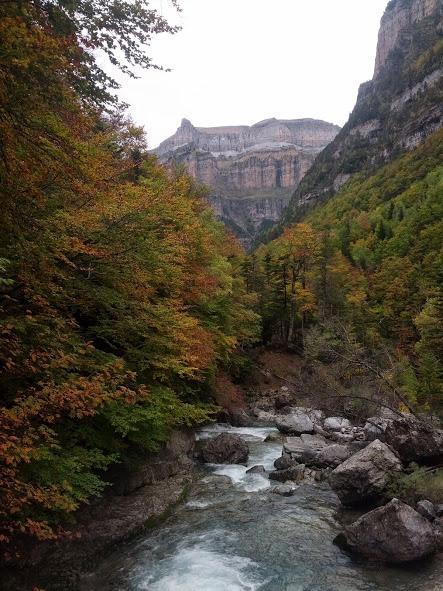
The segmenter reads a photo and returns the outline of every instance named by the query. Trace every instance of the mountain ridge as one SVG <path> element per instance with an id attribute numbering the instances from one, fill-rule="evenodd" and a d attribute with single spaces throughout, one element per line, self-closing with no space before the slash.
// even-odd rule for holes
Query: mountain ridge
<path id="1" fill-rule="evenodd" d="M 170 167 L 182 164 L 197 181 L 206 185 L 209 189 L 208 201 L 219 217 L 239 239 L 247 249 L 257 235 L 279 219 L 289 200 L 294 189 L 300 182 L 320 152 L 336 135 L 340 128 L 333 124 L 318 120 L 305 118 L 293 120 L 270 118 L 249 126 L 196 127 L 187 119 L 183 119 L 175 134 L 161 143 L 155 151 L 161 162 Z"/>
<path id="2" fill-rule="evenodd" d="M 370 174 L 405 152 L 414 148 L 443 126 L 443 2 L 439 0 L 391 0 L 381 20 L 373 79 L 360 85 L 357 101 L 348 121 L 336 137 L 317 158 L 313 165 L 293 194 L 281 220 L 268 233 L 261 236 L 262 240 L 266 241 L 278 235 L 285 226 L 300 220 L 314 207 L 328 200 L 356 173 Z"/>

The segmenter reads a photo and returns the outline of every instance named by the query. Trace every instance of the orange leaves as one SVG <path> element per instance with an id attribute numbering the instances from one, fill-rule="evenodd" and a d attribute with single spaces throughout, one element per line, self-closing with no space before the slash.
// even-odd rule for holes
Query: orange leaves
<path id="1" fill-rule="evenodd" d="M 317 257 L 319 255 L 321 243 L 319 235 L 309 224 L 301 223 L 286 229 L 281 239 L 279 239 L 284 247 L 286 248 L 291 256 L 298 260 L 313 258 Z"/>

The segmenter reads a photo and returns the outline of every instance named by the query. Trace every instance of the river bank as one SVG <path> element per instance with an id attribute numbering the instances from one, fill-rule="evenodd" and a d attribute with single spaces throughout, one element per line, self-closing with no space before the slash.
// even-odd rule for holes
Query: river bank
<path id="1" fill-rule="evenodd" d="M 98 562 L 111 552 L 141 532 L 148 530 L 164 520 L 178 503 L 184 499 L 194 476 L 194 457 L 195 437 L 192 429 L 172 432 L 168 443 L 156 454 L 151 454 L 136 467 L 116 467 L 108 476 L 114 483 L 107 491 L 105 496 L 78 511 L 69 536 L 56 542 L 42 542 L 30 548 L 24 548 L 27 554 L 0 571 L 1 589 L 7 591 L 31 591 L 42 588 L 46 591 L 77 591 L 85 574 L 94 570 Z"/>
<path id="2" fill-rule="evenodd" d="M 282 453 L 282 443 L 264 440 L 278 431 L 270 427 L 242 427 L 214 426 L 202 431 L 203 438 L 225 432 L 237 434 L 249 443 L 250 455 L 247 465 L 203 465 L 198 472 L 199 476 L 190 489 L 188 497 L 161 526 L 123 546 L 101 563 L 93 574 L 83 581 L 80 591 L 217 591 L 221 590 L 238 591 L 390 591 L 439 591 L 443 582 L 443 561 L 431 559 L 414 566 L 391 567 L 354 559 L 332 542 L 342 527 L 342 511 L 339 501 L 326 482 L 317 482 L 312 479 L 302 481 L 288 498 L 275 493 L 275 484 L 263 475 L 247 473 L 248 468 L 262 464 L 266 470 L 273 470 L 273 463 Z"/>
<path id="3" fill-rule="evenodd" d="M 387 591 L 394 588 L 411 591 L 437 591 L 443 583 L 443 561 L 432 558 L 413 566 L 390 567 L 353 556 L 334 544 L 334 539 L 363 512 L 345 509 L 328 483 L 331 471 L 359 451 L 365 449 L 394 420 L 381 416 L 366 424 L 364 420 L 356 423 L 321 410 L 310 411 L 293 405 L 300 400 L 293 385 L 299 370 L 293 357 L 266 352 L 267 365 L 261 368 L 255 379 L 253 394 L 223 380 L 223 393 L 230 393 L 231 405 L 225 403 L 224 418 L 236 424 L 216 424 L 198 430 L 174 432 L 167 445 L 136 468 L 116 468 L 111 475 L 114 484 L 105 497 L 78 513 L 73 537 L 55 544 L 39 544 L 21 569 L 12 568 L 3 572 L 4 589 L 8 591 L 32 591 L 35 585 L 49 591 L 199 591 L 256 591 Z M 218 463 L 218 458 L 202 462 L 201 446 L 222 434 L 236 435 L 249 446 L 249 456 L 241 463 Z M 419 435 L 413 449 L 429 454 L 426 438 Z M 399 441 L 400 448 L 408 454 L 412 447 Z"/>

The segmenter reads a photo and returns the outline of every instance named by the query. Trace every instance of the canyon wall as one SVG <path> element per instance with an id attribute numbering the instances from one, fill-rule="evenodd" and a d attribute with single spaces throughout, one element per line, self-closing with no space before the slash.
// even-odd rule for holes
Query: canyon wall
<path id="1" fill-rule="evenodd" d="M 312 119 L 290 120 L 269 119 L 250 126 L 236 126 L 207 128 L 195 127 L 187 119 L 183 119 L 175 134 L 163 142 L 155 151 L 161 161 L 169 166 L 183 164 L 191 175 L 210 189 L 208 200 L 221 220 L 236 234 L 247 249 L 257 234 L 279 219 L 293 192 L 311 166 L 319 152 L 336 136 L 340 128 L 332 124 Z"/>
<path id="2" fill-rule="evenodd" d="M 443 126 L 443 0 L 391 0 L 381 21 L 373 80 L 361 85 L 356 105 L 347 123 L 336 137 L 319 156 L 294 193 L 280 223 L 260 239 L 268 240 L 278 235 L 285 226 L 302 219 L 310 209 L 333 196 L 354 173 L 369 174 L 408 150 L 412 149 Z"/>
<path id="3" fill-rule="evenodd" d="M 396 46 L 402 33 L 408 28 L 414 25 L 435 12 L 438 4 L 442 0 L 410 0 L 396 0 L 389 3 L 382 18 L 378 38 L 377 51 L 375 65 L 374 77 L 378 76 L 381 70 L 386 63 L 390 53 Z"/>

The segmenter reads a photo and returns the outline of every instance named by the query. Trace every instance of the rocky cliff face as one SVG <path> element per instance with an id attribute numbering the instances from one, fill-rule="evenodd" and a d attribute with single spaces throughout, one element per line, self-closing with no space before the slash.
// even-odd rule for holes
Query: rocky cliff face
<path id="1" fill-rule="evenodd" d="M 361 86 L 356 105 L 347 123 L 331 144 L 320 154 L 292 197 L 281 224 L 268 234 L 267 238 L 277 235 L 284 225 L 302 219 L 307 210 L 329 198 L 355 173 L 369 174 L 379 167 L 419 144 L 427 137 L 443 126 L 443 0 L 391 0 L 382 19 L 379 36 L 374 78 Z"/>
<path id="2" fill-rule="evenodd" d="M 396 46 L 402 33 L 408 28 L 416 24 L 436 11 L 438 4 L 440 0 L 400 0 L 396 0 L 389 3 L 381 22 L 378 39 L 377 51 L 375 65 L 374 77 L 377 77 L 386 63 L 390 53 Z"/>
<path id="3" fill-rule="evenodd" d="M 258 233 L 280 219 L 293 191 L 309 169 L 318 153 L 335 137 L 339 130 L 337 126 L 321 121 L 308 119 L 296 120 L 285 120 L 269 119 L 251 126 L 200 128 L 195 127 L 185 118 L 175 134 L 163 142 L 155 151 L 163 163 L 168 165 L 183 164 L 192 176 L 211 189 L 209 201 L 218 215 L 231 229 L 247 248 Z"/>

